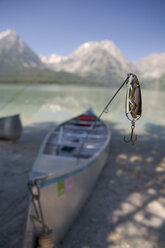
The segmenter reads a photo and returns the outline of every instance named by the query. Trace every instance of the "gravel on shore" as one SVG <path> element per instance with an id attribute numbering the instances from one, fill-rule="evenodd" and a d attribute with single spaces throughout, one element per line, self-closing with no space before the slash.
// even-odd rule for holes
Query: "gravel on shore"
<path id="1" fill-rule="evenodd" d="M 123 131 L 111 124 L 112 132 L 112 139 L 110 144 L 109 155 L 106 165 L 95 186 L 94 190 L 72 226 L 59 246 L 62 248 L 165 248 L 165 154 L 164 150 L 165 144 L 165 127 L 147 124 L 144 135 L 139 135 L 138 140 L 135 145 L 127 144 L 123 141 Z M 20 140 L 15 143 L 0 141 L 0 244 L 0 248 L 22 248 L 22 239 L 25 221 L 25 215 L 27 204 L 27 185 L 28 175 L 30 171 L 38 152 L 39 148 L 44 137 L 52 125 L 52 123 L 38 125 L 32 125 L 24 128 L 24 132 Z"/>

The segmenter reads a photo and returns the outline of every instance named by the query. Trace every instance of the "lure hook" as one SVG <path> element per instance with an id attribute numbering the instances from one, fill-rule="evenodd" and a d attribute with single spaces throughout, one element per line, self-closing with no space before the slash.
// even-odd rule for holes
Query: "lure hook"
<path id="1" fill-rule="evenodd" d="M 132 121 L 131 130 L 131 136 L 129 140 L 126 140 L 125 135 L 124 137 L 124 141 L 127 143 L 131 142 L 134 146 L 134 142 L 135 143 L 137 139 L 137 134 L 133 140 L 133 138 L 135 125 L 135 121 Z"/>

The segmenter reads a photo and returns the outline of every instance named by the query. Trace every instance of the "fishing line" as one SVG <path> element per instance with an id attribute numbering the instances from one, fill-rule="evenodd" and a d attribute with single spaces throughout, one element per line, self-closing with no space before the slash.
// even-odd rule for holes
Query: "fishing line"
<path id="1" fill-rule="evenodd" d="M 83 149 L 84 145 L 88 138 L 90 133 L 94 130 L 97 124 L 97 123 L 100 119 L 103 114 L 103 113 L 107 113 L 109 112 L 108 109 L 109 106 L 118 93 L 124 85 L 125 85 L 129 78 L 129 76 L 127 76 L 127 78 L 125 80 L 113 96 L 109 101 L 106 106 L 105 106 L 103 110 L 100 114 L 96 119 L 94 123 L 91 125 L 91 129 L 87 131 L 87 135 L 82 144 L 80 147 L 78 155 L 78 159 L 80 158 L 81 150 Z"/>
<path id="2" fill-rule="evenodd" d="M 123 83 L 116 92 L 113 96 L 109 101 L 99 116 L 98 119 L 100 119 L 103 113 L 108 113 L 108 108 L 111 103 L 121 89 L 126 83 L 129 77 L 127 77 Z"/>

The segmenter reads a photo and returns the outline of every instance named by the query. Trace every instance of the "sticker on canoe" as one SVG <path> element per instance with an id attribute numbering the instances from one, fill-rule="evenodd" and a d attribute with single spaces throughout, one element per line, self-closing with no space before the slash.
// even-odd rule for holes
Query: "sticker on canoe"
<path id="1" fill-rule="evenodd" d="M 63 179 L 61 180 L 57 183 L 57 187 L 58 195 L 59 197 L 65 193 L 65 180 Z"/>
<path id="2" fill-rule="evenodd" d="M 66 192 L 70 192 L 72 189 L 72 177 L 67 177 L 69 178 L 66 178 L 65 182 L 66 180 Z"/>

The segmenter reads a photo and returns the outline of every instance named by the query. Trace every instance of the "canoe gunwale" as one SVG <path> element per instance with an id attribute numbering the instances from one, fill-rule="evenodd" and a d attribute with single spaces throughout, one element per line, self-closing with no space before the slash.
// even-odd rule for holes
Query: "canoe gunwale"
<path id="1" fill-rule="evenodd" d="M 109 142 L 111 137 L 111 134 L 108 126 L 105 122 L 105 125 L 107 129 L 107 137 L 104 143 L 92 156 L 87 159 L 81 158 L 72 157 L 67 157 L 67 159 L 71 161 L 72 160 L 80 163 L 81 162 L 82 162 L 81 165 L 76 164 L 78 165 L 73 169 L 68 169 L 65 173 L 62 171 L 59 173 L 47 173 L 49 174 L 43 173 L 38 173 L 38 177 L 36 174 L 35 176 L 35 171 L 31 173 L 30 177 L 30 181 L 34 182 L 34 181 L 39 183 L 39 184 L 45 181 L 50 180 L 55 177 L 59 177 L 63 176 L 66 178 L 67 176 L 64 175 L 68 175 L 73 173 L 78 170 L 84 170 L 87 166 L 88 168 L 88 164 L 93 163 L 91 162 L 97 160 L 100 155 L 105 149 Z M 52 130 L 51 130 L 46 137 L 44 142 L 39 153 L 38 157 L 41 156 L 49 158 L 47 159 L 53 159 L 55 162 L 57 157 L 53 155 L 47 154 L 42 154 L 44 148 L 47 141 L 49 137 L 52 133 Z M 58 160 L 62 160 L 65 158 L 62 156 L 58 156 Z M 59 126 L 55 127 L 58 128 Z M 34 172 L 34 176 L 33 174 Z"/>

